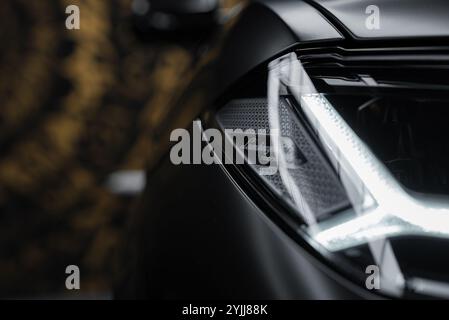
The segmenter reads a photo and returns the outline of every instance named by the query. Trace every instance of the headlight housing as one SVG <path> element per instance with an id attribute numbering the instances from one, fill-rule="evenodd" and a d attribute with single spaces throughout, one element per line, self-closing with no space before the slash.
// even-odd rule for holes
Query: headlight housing
<path id="1" fill-rule="evenodd" d="M 447 119 L 449 119 L 449 77 L 440 79 L 440 75 L 449 75 L 449 57 L 440 52 L 431 57 L 414 52 L 407 55 L 388 52 L 378 55 L 362 54 L 346 55 L 331 53 L 308 54 L 301 51 L 278 58 L 270 64 L 268 74 L 267 98 L 237 99 L 230 102 L 217 113 L 217 122 L 221 128 L 266 129 L 270 137 L 270 144 L 267 149 L 275 160 L 278 170 L 275 174 L 258 176 L 298 219 L 296 231 L 319 254 L 340 270 L 365 285 L 367 267 L 374 265 L 380 269 L 380 293 L 398 297 L 420 295 L 449 298 L 449 259 L 445 257 L 449 246 L 449 148 Z M 253 172 L 260 172 L 258 163 L 246 163 Z"/>

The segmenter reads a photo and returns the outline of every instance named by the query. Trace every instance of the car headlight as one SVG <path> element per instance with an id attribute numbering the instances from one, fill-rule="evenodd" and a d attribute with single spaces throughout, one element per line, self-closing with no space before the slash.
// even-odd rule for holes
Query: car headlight
<path id="1" fill-rule="evenodd" d="M 259 179 L 286 207 L 298 221 L 295 230 L 312 248 L 344 273 L 350 274 L 364 285 L 368 266 L 378 266 L 381 293 L 396 297 L 412 296 L 416 294 L 449 298 L 449 260 L 445 257 L 449 246 L 449 147 L 447 122 L 449 118 L 449 77 L 441 78 L 444 74 L 448 75 L 448 58 L 439 54 L 430 58 L 415 52 L 411 55 L 384 53 L 385 59 L 371 55 L 330 53 L 311 55 L 300 50 L 275 60 L 268 67 L 267 98 L 235 99 L 219 110 L 216 116 L 220 128 L 265 129 L 269 138 L 269 145 L 264 146 L 275 160 L 277 170 L 270 174 L 260 174 L 261 164 L 249 161 L 246 166 L 259 175 Z"/>

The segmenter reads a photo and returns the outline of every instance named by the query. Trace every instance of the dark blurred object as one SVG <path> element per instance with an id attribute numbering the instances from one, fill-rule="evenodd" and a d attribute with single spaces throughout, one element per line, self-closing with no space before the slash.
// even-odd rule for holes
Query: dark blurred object
<path id="1" fill-rule="evenodd" d="M 179 39 L 187 37 L 192 38 L 200 38 L 216 29 L 219 24 L 219 0 L 214 0 L 134 0 L 132 5 L 134 25 L 139 33 L 149 37 L 153 40 L 158 39 Z"/>

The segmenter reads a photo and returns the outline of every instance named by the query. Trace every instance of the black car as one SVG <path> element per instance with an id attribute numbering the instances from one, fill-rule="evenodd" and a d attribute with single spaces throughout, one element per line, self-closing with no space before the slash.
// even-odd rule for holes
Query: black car
<path id="1" fill-rule="evenodd" d="M 131 223 L 127 241 L 119 266 L 125 269 L 116 286 L 116 298 L 203 299 L 315 299 L 449 298 L 449 2 L 445 0 L 274 0 L 249 2 L 239 13 L 223 36 L 212 36 L 213 47 L 197 62 L 198 74 L 180 95 L 170 112 L 170 122 L 161 123 L 158 131 L 166 146 L 160 149 L 161 157 L 147 169 L 147 186 Z M 222 146 L 232 145 L 232 155 Z M 150 19 L 145 11 L 140 19 Z M 249 157 L 255 149 L 256 159 Z"/>

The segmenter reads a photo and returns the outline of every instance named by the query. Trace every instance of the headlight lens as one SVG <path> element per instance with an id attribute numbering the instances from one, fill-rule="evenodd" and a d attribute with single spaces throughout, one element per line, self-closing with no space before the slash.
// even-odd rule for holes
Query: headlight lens
<path id="1" fill-rule="evenodd" d="M 240 127 L 264 128 L 271 132 L 279 132 L 279 136 L 270 133 L 270 153 L 275 158 L 278 169 L 276 174 L 262 177 L 265 182 L 300 215 L 304 223 L 299 232 L 319 251 L 327 256 L 326 252 L 342 258 L 355 268 L 363 271 L 372 263 L 380 268 L 381 292 L 395 296 L 406 296 L 411 293 L 449 298 L 448 262 L 446 255 L 449 244 L 449 147 L 446 122 L 449 118 L 448 99 L 442 91 L 447 90 L 444 83 L 435 84 L 424 79 L 410 83 L 394 79 L 390 81 L 357 72 L 349 72 L 351 76 L 331 75 L 309 75 L 294 52 L 273 62 L 269 66 L 268 95 L 267 99 L 233 101 L 218 113 L 218 121 L 223 128 Z M 258 164 L 249 164 L 254 170 Z"/>

